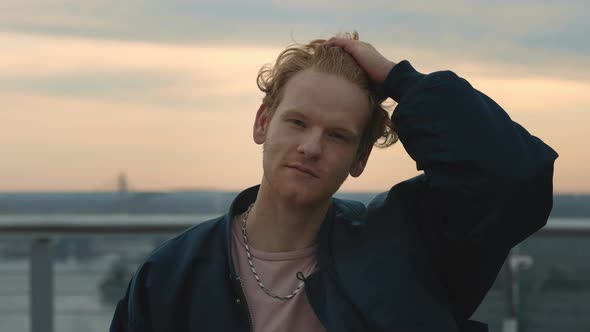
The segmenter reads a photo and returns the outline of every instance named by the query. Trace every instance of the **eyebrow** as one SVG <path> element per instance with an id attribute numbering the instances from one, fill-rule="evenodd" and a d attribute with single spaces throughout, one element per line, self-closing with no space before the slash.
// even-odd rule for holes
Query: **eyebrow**
<path id="1" fill-rule="evenodd" d="M 308 117 L 306 115 L 299 111 L 295 109 L 287 109 L 283 114 L 283 116 L 291 116 L 296 115 L 307 119 Z"/>

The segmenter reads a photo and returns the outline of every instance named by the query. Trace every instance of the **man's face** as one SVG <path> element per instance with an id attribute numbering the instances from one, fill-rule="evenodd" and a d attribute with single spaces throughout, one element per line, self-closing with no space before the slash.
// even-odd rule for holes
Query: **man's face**
<path id="1" fill-rule="evenodd" d="M 278 194 L 282 198 L 298 204 L 310 204 L 324 202 L 334 194 L 349 174 L 356 177 L 363 172 L 370 151 L 359 156 L 358 149 L 362 134 L 369 117 L 369 102 L 367 96 L 358 86 L 337 76 L 308 69 L 296 74 L 289 80 L 284 88 L 283 98 L 269 122 L 270 112 L 264 105 L 259 109 L 254 127 L 254 141 L 259 144 L 264 144 L 263 161 L 264 176 L 262 182 L 262 186 L 270 186 L 271 192 Z"/>

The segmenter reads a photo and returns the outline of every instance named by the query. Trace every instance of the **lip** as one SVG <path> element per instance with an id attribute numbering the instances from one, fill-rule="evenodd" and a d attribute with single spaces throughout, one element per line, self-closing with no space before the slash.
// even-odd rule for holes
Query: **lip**
<path id="1" fill-rule="evenodd" d="M 315 171 L 310 168 L 307 167 L 300 164 L 291 164 L 287 165 L 288 168 L 292 168 L 304 173 L 308 174 L 316 178 L 320 178 L 319 177 Z"/>

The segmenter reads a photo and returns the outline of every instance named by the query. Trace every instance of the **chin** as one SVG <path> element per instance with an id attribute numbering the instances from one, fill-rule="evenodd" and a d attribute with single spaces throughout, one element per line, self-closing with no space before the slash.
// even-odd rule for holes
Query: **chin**
<path id="1" fill-rule="evenodd" d="M 278 192 L 282 199 L 283 199 L 297 205 L 315 205 L 324 203 L 330 200 L 333 194 L 325 190 L 325 188 L 317 188 L 308 184 L 304 183 L 292 183 L 290 184 L 283 184 L 281 188 L 279 188 Z"/>
<path id="2" fill-rule="evenodd" d="M 263 177 L 263 182 L 271 188 L 271 192 L 273 192 L 277 199 L 301 206 L 308 206 L 322 204 L 330 200 L 332 196 L 338 188 L 334 186 L 325 179 L 318 178 L 312 179 L 295 176 L 292 170 L 288 170 L 281 172 L 274 172 L 266 173 Z"/>

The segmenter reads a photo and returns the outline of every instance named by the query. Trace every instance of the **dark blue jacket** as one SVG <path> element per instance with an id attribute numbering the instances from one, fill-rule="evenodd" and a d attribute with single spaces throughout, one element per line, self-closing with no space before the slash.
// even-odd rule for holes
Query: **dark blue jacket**
<path id="1" fill-rule="evenodd" d="M 545 224 L 552 206 L 552 187 L 553 165 L 557 153 L 512 120 L 494 101 L 471 87 L 469 83 L 448 71 L 424 75 L 415 71 L 406 60 L 393 68 L 384 85 L 386 92 L 399 103 L 392 115 L 402 144 L 424 174 L 396 185 L 386 192 L 377 196 L 367 207 L 357 202 L 334 199 L 319 231 L 317 256 L 320 270 L 305 279 L 305 290 L 314 311 L 328 331 L 408 331 L 417 332 L 486 331 L 486 325 L 468 320 L 492 285 L 510 249 Z M 199 224 L 163 244 L 151 254 L 134 275 L 125 296 L 118 304 L 111 327 L 111 332 L 218 331 L 248 331 L 251 325 L 248 306 L 232 261 L 230 224 L 233 215 L 243 212 L 255 198 L 259 187 L 253 187 L 239 194 L 225 216 Z"/>

